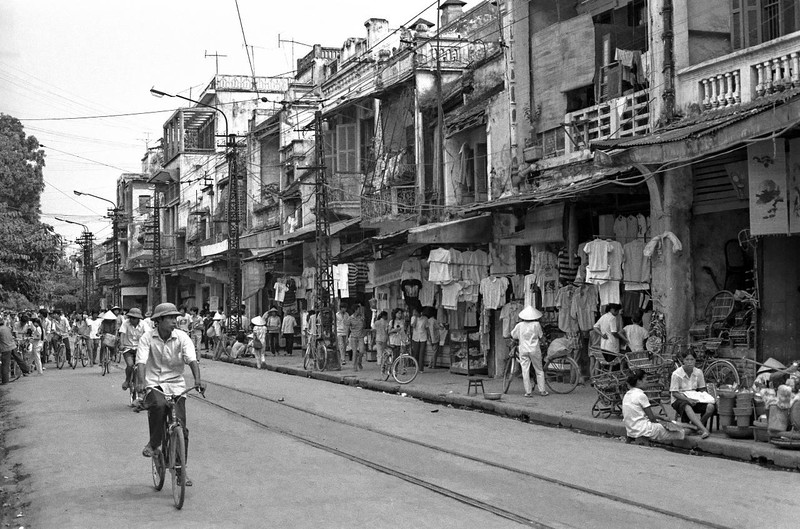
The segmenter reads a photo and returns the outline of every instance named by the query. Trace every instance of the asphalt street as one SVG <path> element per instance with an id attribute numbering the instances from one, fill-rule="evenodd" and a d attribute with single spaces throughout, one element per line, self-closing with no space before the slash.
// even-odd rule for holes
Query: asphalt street
<path id="1" fill-rule="evenodd" d="M 97 367 L 58 371 L 50 364 L 44 375 L 25 378 L 0 390 L 7 453 L 4 468 L 15 468 L 24 504 L 16 521 L 25 528 L 118 527 L 378 527 L 641 527 L 792 527 L 791 517 L 800 510 L 796 474 L 723 459 L 694 457 L 685 454 L 625 444 L 616 439 L 596 437 L 353 387 L 203 360 L 203 377 L 209 384 L 206 401 L 193 396 L 187 404 L 190 434 L 189 469 L 194 483 L 180 512 L 173 507 L 168 481 L 161 493 L 152 488 L 149 460 L 139 454 L 147 439 L 146 415 L 131 412 L 119 368 L 104 378 Z"/>

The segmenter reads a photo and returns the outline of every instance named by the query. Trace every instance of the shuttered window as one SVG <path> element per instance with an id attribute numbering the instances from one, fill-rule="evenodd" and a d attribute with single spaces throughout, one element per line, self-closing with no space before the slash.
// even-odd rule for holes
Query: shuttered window
<path id="1" fill-rule="evenodd" d="M 358 149 L 357 142 L 357 127 L 355 123 L 349 123 L 336 126 L 336 172 L 358 172 L 358 162 L 357 153 Z"/>
<path id="2" fill-rule="evenodd" d="M 797 18 L 800 13 L 800 0 L 731 0 L 731 38 L 733 50 L 741 49 L 757 45 L 796 31 L 800 25 Z"/>

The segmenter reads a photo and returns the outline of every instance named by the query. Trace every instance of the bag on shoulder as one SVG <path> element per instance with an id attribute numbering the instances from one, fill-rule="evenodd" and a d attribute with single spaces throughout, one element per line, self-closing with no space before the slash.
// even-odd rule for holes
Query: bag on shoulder
<path id="1" fill-rule="evenodd" d="M 263 345 L 257 335 L 254 335 L 252 343 L 254 349 L 259 350 L 263 349 Z"/>
<path id="2" fill-rule="evenodd" d="M 216 336 L 216 332 L 214 327 L 212 324 L 206 331 L 206 336 L 210 338 L 212 338 Z"/>

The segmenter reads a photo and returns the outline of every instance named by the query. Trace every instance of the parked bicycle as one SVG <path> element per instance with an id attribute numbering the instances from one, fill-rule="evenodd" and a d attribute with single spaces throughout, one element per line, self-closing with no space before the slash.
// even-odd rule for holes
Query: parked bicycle
<path id="1" fill-rule="evenodd" d="M 690 345 L 697 361 L 696 367 L 701 370 L 704 376 L 706 383 L 713 383 L 718 388 L 726 385 L 733 386 L 739 386 L 741 379 L 738 370 L 732 362 L 724 359 L 719 359 L 715 357 L 717 349 L 721 342 L 717 343 L 708 340 Z M 674 368 L 682 367 L 682 355 L 676 354 L 674 357 Z"/>
<path id="2" fill-rule="evenodd" d="M 63 368 L 66 362 L 66 346 L 63 341 L 63 339 L 59 338 L 58 343 L 55 347 L 55 353 L 54 351 L 56 365 L 59 370 Z"/>
<path id="3" fill-rule="evenodd" d="M 316 369 L 323 372 L 326 368 L 327 362 L 327 348 L 321 339 L 313 339 L 309 338 L 304 356 L 303 363 L 304 369 L 309 371 Z"/>
<path id="4" fill-rule="evenodd" d="M 568 394 L 576 388 L 580 381 L 580 369 L 577 363 L 571 356 L 572 350 L 565 350 L 551 357 L 544 356 L 542 360 L 546 386 L 553 392 L 559 394 Z M 507 393 L 514 378 L 523 376 L 520 364 L 518 347 L 514 345 L 505 361 L 503 369 L 503 393 Z M 531 365 L 531 382 L 536 385 L 536 376 Z"/>
<path id="5" fill-rule="evenodd" d="M 158 492 L 162 489 L 166 475 L 166 470 L 170 470 L 173 500 L 176 508 L 181 510 L 185 497 L 186 478 L 187 472 L 186 449 L 184 429 L 178 420 L 176 403 L 188 393 L 196 388 L 191 387 L 177 395 L 169 395 L 156 388 L 148 388 L 148 391 L 155 391 L 162 394 L 166 401 L 165 426 L 165 436 L 161 447 L 154 450 L 151 460 L 151 473 L 154 486 Z M 205 399 L 205 392 L 199 389 L 197 389 Z"/>
<path id="6" fill-rule="evenodd" d="M 33 356 L 30 337 L 24 337 L 17 340 L 17 350 L 16 354 L 23 360 L 23 365 L 27 365 L 28 373 L 34 373 L 36 369 L 36 365 Z M 9 366 L 9 375 L 12 380 L 19 378 L 23 374 L 13 354 Z"/>
<path id="7" fill-rule="evenodd" d="M 419 368 L 417 360 L 405 351 L 402 351 L 400 355 L 393 359 L 393 354 L 384 354 L 381 360 L 381 374 L 384 378 L 384 380 L 388 380 L 390 376 L 400 384 L 407 384 L 413 381 L 418 374 Z"/>

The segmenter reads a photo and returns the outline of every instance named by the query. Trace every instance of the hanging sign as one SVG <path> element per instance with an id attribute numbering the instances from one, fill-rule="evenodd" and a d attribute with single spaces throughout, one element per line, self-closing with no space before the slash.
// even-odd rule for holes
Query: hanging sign
<path id="1" fill-rule="evenodd" d="M 787 168 L 785 152 L 785 140 L 779 138 L 774 140 L 756 143 L 747 147 L 748 158 L 750 218 L 751 235 L 789 234 L 789 224 L 787 186 Z"/>

